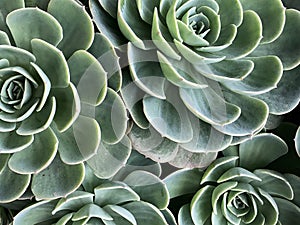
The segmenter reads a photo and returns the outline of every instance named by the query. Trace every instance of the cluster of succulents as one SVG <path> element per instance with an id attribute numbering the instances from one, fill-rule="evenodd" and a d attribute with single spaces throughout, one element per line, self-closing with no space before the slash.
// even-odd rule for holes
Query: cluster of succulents
<path id="1" fill-rule="evenodd" d="M 66 224 L 145 225 L 217 225 L 237 224 L 285 225 L 296 224 L 300 214 L 300 128 L 298 124 L 282 123 L 286 115 L 296 111 L 300 100 L 300 4 L 291 0 L 53 0 L 0 0 L 0 225 Z M 164 165 L 171 166 L 176 172 L 166 172 Z"/>

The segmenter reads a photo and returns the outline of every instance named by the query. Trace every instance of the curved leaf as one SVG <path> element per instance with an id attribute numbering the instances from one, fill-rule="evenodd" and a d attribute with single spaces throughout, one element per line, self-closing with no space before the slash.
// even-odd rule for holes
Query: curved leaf
<path id="1" fill-rule="evenodd" d="M 71 82 L 70 85 L 66 88 L 52 88 L 53 95 L 54 95 L 57 101 L 57 106 L 54 121 L 59 131 L 63 132 L 64 131 L 65 131 L 72 125 L 79 115 L 80 111 L 80 100 L 77 91 L 75 87 Z"/>
<path id="2" fill-rule="evenodd" d="M 85 50 L 89 48 L 92 43 L 94 35 L 94 30 L 92 21 L 88 14 L 81 5 L 79 5 L 76 1 L 70 0 L 61 1 L 59 0 L 51 0 L 48 6 L 47 11 L 56 18 L 59 22 L 63 29 L 63 40 L 59 43 L 58 48 L 61 49 L 67 59 L 77 50 L 81 49 Z M 64 15 L 68 15 L 67 17 Z"/>
<path id="3" fill-rule="evenodd" d="M 285 11 L 286 17 L 285 26 L 280 36 L 274 41 L 268 44 L 260 45 L 258 47 L 253 53 L 254 56 L 267 55 L 277 55 L 281 60 L 283 64 L 283 68 L 286 70 L 290 70 L 298 66 L 300 63 L 299 53 L 300 49 L 300 43 L 296 34 L 300 31 L 300 12 L 296 10 L 292 9 L 288 9 Z"/>
<path id="4" fill-rule="evenodd" d="M 102 132 L 102 140 L 108 144 L 114 144 L 119 142 L 124 136 L 126 132 L 127 126 L 127 114 L 125 106 L 122 100 L 117 93 L 113 90 L 109 88 L 106 96 L 104 100 L 100 105 L 95 108 L 95 119 L 99 122 Z"/>
<path id="5" fill-rule="evenodd" d="M 0 176 L 0 183 L 1 181 L 0 190 L 0 203 L 8 203 L 14 201 L 18 199 L 24 194 L 30 183 L 30 180 L 31 176 L 29 175 L 24 175 L 18 174 L 10 170 L 8 166 L 7 166 L 1 171 Z"/>
<path id="6" fill-rule="evenodd" d="M 35 38 L 41 39 L 55 46 L 61 41 L 63 37 L 63 33 L 62 28 L 56 19 L 49 14 L 37 8 L 22 8 L 24 9 L 19 9 L 12 12 L 7 16 L 7 24 L 18 47 L 28 50 L 31 50 L 31 40 Z"/>
<path id="7" fill-rule="evenodd" d="M 100 128 L 96 120 L 92 118 L 87 117 L 80 115 L 77 119 L 69 129 L 62 133 L 55 130 L 58 139 L 60 144 L 59 145 L 58 150 L 60 154 L 61 159 L 64 163 L 72 165 L 81 163 L 87 160 L 96 154 L 99 144 L 100 146 L 101 133 Z"/>
<path id="8" fill-rule="evenodd" d="M 86 51 L 82 50 L 78 50 L 68 59 L 68 63 L 70 71 L 71 80 L 76 86 L 81 102 L 88 103 L 92 105 L 99 105 L 104 99 L 107 92 L 107 79 L 106 72 L 96 58 L 92 55 Z"/>
<path id="9" fill-rule="evenodd" d="M 119 58 L 113 45 L 109 39 L 104 35 L 96 32 L 93 43 L 89 49 L 87 50 L 94 55 L 103 67 L 106 72 L 107 70 L 108 85 L 116 91 L 119 91 L 122 85 L 122 74 L 121 67 L 119 64 Z"/>
<path id="10" fill-rule="evenodd" d="M 171 87 L 167 91 L 168 95 L 166 100 L 157 99 L 156 97 L 147 96 L 143 99 L 144 111 L 146 117 L 154 128 L 164 137 L 176 142 L 187 142 L 191 140 L 193 136 L 191 123 L 188 117 L 188 111 L 183 107 L 182 103 L 178 99 L 178 91 Z"/>
<path id="11" fill-rule="evenodd" d="M 158 208 L 160 209 L 164 209 L 168 206 L 169 202 L 169 194 L 166 186 L 164 182 L 162 181 L 156 176 L 151 173 L 144 171 L 138 171 L 138 170 L 129 174 L 123 181 L 124 182 L 128 185 L 139 195 L 141 200 L 150 203 L 154 205 Z"/>
<path id="12" fill-rule="evenodd" d="M 141 129 L 135 125 L 134 124 L 129 134 L 129 138 L 131 139 L 133 147 L 142 154 L 154 160 L 155 161 L 163 163 L 163 162 L 167 162 L 173 159 L 176 155 L 178 147 L 177 143 L 174 142 L 166 138 L 161 137 L 161 135 L 155 130 L 151 127 L 148 129 Z"/>
<path id="13" fill-rule="evenodd" d="M 126 209 L 131 212 L 134 216 L 137 222 L 137 224 L 150 225 L 156 224 L 157 225 L 167 225 L 167 223 L 162 213 L 155 207 L 149 203 L 147 203 L 142 201 L 138 201 L 136 202 L 131 202 L 124 205 L 122 206 Z"/>
<path id="14" fill-rule="evenodd" d="M 218 130 L 226 134 L 230 135 L 239 136 L 243 136 L 252 135 L 261 130 L 264 126 L 267 120 L 269 112 L 268 107 L 264 102 L 258 99 L 250 97 L 245 95 L 241 95 L 236 93 L 232 93 L 225 91 L 223 92 L 225 100 L 237 106 L 241 109 L 241 114 L 239 118 L 230 124 L 222 126 L 213 126 Z M 251 118 L 251 121 L 248 119 Z"/>
<path id="15" fill-rule="evenodd" d="M 180 88 L 180 97 L 183 101 L 187 108 L 196 116 L 202 120 L 210 124 L 219 126 L 223 126 L 231 123 L 237 120 L 241 113 L 241 109 L 237 106 L 226 101 L 222 95 L 223 94 L 221 89 L 217 90 L 212 89 L 211 86 L 203 89 L 188 89 Z"/>
<path id="16" fill-rule="evenodd" d="M 288 148 L 286 144 L 282 139 L 275 135 L 265 133 L 267 134 L 261 134 L 257 135 L 251 139 L 241 144 L 239 148 L 240 163 L 239 163 L 241 167 L 251 170 L 257 169 L 265 167 L 273 161 L 277 159 L 288 152 Z"/>
<path id="17" fill-rule="evenodd" d="M 10 132 L 0 132 L 0 154 L 5 153 L 11 153 L 20 151 L 25 149 L 29 146 L 31 145 L 34 140 L 34 139 L 33 135 L 23 136 L 18 135 L 16 132 L 12 131 Z"/>
<path id="18" fill-rule="evenodd" d="M 262 44 L 265 43 L 269 43 L 273 41 L 280 36 L 285 24 L 285 9 L 283 5 L 281 0 L 277 0 L 275 1 L 271 0 L 255 1 L 240 0 L 241 3 L 244 10 L 254 10 L 259 16 L 262 22 L 263 28 L 263 32 L 262 34 L 263 38 L 261 42 Z M 272 24 L 272 26 L 269 25 Z"/>
<path id="19" fill-rule="evenodd" d="M 33 175 L 31 186 L 31 190 L 37 199 L 54 199 L 64 197 L 73 192 L 80 186 L 84 178 L 84 168 L 83 164 L 73 165 L 67 165 L 63 163 L 60 159 L 59 155 L 57 155 L 50 165 L 44 170 L 37 174 Z"/>
<path id="20" fill-rule="evenodd" d="M 236 37 L 231 45 L 227 48 L 223 50 L 218 52 L 222 55 L 225 55 L 227 59 L 236 59 L 241 58 L 251 53 L 259 44 L 261 40 L 262 36 L 262 31 L 263 29 L 261 21 L 259 17 L 254 11 L 250 10 L 247 10 L 243 12 L 243 20 L 242 24 L 238 28 Z"/>
<path id="21" fill-rule="evenodd" d="M 191 169 L 181 169 L 183 170 L 179 170 L 172 173 L 164 179 L 164 181 L 168 189 L 170 196 L 170 198 L 173 198 L 187 194 L 194 193 L 196 193 L 200 188 L 200 181 L 202 177 L 203 173 L 201 170 L 197 169 L 189 170 Z"/>
<path id="22" fill-rule="evenodd" d="M 216 158 L 218 153 L 216 152 L 194 153 L 187 150 L 181 147 L 179 147 L 177 154 L 174 159 L 168 163 L 172 165 L 179 168 L 202 168 L 206 167 L 212 163 Z"/>
<path id="23" fill-rule="evenodd" d="M 159 60 L 158 60 L 156 51 L 144 51 L 137 48 L 130 42 L 128 45 L 128 61 L 131 74 L 133 81 L 137 86 L 150 95 L 161 99 L 165 99 L 165 93 L 164 88 L 165 84 L 165 80 L 163 72 L 160 67 Z"/>
<path id="24" fill-rule="evenodd" d="M 35 56 L 37 60 L 36 63 L 45 73 L 49 79 L 52 87 L 67 87 L 69 84 L 70 80 L 70 76 L 68 66 L 65 58 L 61 51 L 60 52 L 57 48 L 50 44 L 40 39 L 32 39 L 31 42 L 32 51 Z"/>
<path id="25" fill-rule="evenodd" d="M 56 202 L 57 201 L 41 201 L 26 208 L 17 214 L 14 219 L 14 224 L 17 225 L 30 225 L 35 224 L 46 221 L 51 217 L 53 217 L 52 213 L 51 212 L 55 206 Z"/>
<path id="26" fill-rule="evenodd" d="M 120 142 L 112 145 L 106 144 L 102 142 L 98 148 L 96 154 L 88 160 L 87 159 L 87 163 L 97 177 L 104 178 L 106 179 L 111 177 L 115 175 L 126 163 L 130 155 L 131 149 L 131 144 L 128 138 L 125 136 Z"/>
<path id="27" fill-rule="evenodd" d="M 55 156 L 57 152 L 58 145 L 58 141 L 54 133 L 50 127 L 44 131 L 34 135 L 34 140 L 32 144 L 28 147 L 22 151 L 14 153 L 9 160 L 8 165 L 12 171 L 21 174 L 28 174 L 37 173 L 44 169 L 51 163 Z"/>
<path id="28" fill-rule="evenodd" d="M 275 115 L 280 115 L 285 114 L 293 110 L 299 104 L 300 100 L 300 66 L 299 66 L 294 69 L 289 71 L 284 71 L 283 75 L 276 88 L 266 93 L 259 95 L 257 95 L 257 97 L 267 103 L 269 107 L 271 113 Z"/>

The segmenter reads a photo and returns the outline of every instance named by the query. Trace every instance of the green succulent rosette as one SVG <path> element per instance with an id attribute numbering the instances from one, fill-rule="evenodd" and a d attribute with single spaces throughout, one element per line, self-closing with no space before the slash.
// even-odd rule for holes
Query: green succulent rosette
<path id="1" fill-rule="evenodd" d="M 120 73 L 116 72 L 110 76 L 114 79 L 109 87 L 108 80 L 108 70 L 101 65 L 101 61 L 97 59 L 102 52 L 97 50 L 97 46 L 102 46 L 102 50 L 109 51 L 106 58 L 111 58 L 111 62 L 118 64 L 117 58 L 108 39 L 99 34 L 94 34 L 94 27 L 91 19 L 83 6 L 74 0 L 27 1 L 19 0 L 2 0 L 0 4 L 0 174 L 0 203 L 8 203 L 22 197 L 27 189 L 38 199 L 49 199 L 62 197 L 76 190 L 84 180 L 84 161 L 92 160 L 91 164 L 100 151 L 110 154 L 115 154 L 112 146 L 120 142 L 125 143 L 122 149 L 128 152 L 119 157 L 116 169 L 121 167 L 129 156 L 130 147 L 125 137 L 127 118 L 124 104 L 116 92 L 120 84 Z M 100 160 L 104 167 L 111 168 L 109 162 Z M 113 118 L 118 117 L 114 128 Z M 116 172 L 109 169 L 112 176 Z"/>
<path id="2" fill-rule="evenodd" d="M 118 174 L 109 180 L 102 180 L 95 176 L 92 171 L 87 167 L 86 176 L 82 188 L 62 199 L 49 201 L 42 201 L 34 204 L 24 209 L 15 216 L 13 224 L 16 225 L 20 224 L 24 225 L 41 224 L 54 224 L 58 225 L 63 224 L 100 224 L 123 225 L 135 225 L 140 224 L 151 225 L 155 224 L 159 225 L 176 224 L 175 220 L 169 210 L 166 208 L 169 202 L 169 196 L 166 186 L 157 176 L 160 172 L 160 165 L 144 158 L 137 154 L 132 154 L 128 161 L 128 163 Z"/>
<path id="3" fill-rule="evenodd" d="M 154 160 L 161 162 L 168 162 L 178 167 L 205 167 L 216 158 L 217 152 L 233 144 L 238 144 L 256 134 L 265 126 L 268 118 L 287 113 L 298 105 L 300 98 L 299 81 L 300 41 L 297 35 L 300 24 L 300 12 L 295 9 L 286 9 L 281 0 L 248 1 L 244 0 L 162 0 L 148 1 L 138 0 L 134 1 L 122 0 L 90 0 L 90 9 L 98 29 L 111 40 L 115 46 L 126 53 L 128 60 L 121 67 L 129 66 L 129 71 L 124 72 L 121 94 L 134 122 L 130 135 L 134 148 Z"/>
<path id="4" fill-rule="evenodd" d="M 165 179 L 171 198 L 174 198 L 174 204 L 179 205 L 178 221 L 179 225 L 187 225 L 214 224 L 218 225 L 229 224 L 260 224 L 264 225 L 279 224 L 285 225 L 296 224 L 300 215 L 299 188 L 300 177 L 290 173 L 283 174 L 274 170 L 267 169 L 268 165 L 288 152 L 288 146 L 282 139 L 273 134 L 264 133 L 260 134 L 238 146 L 231 147 L 223 152 L 225 156 L 217 159 L 204 171 L 198 169 L 188 170 L 180 170 L 169 176 Z M 175 200 L 181 197 L 181 202 Z"/>

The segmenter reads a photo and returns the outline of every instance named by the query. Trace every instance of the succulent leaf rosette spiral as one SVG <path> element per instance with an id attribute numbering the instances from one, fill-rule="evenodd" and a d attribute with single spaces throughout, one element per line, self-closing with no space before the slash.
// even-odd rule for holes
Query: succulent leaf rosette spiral
<path id="1" fill-rule="evenodd" d="M 223 152 L 225 156 L 215 160 L 204 172 L 198 169 L 188 170 L 180 170 L 169 176 L 165 179 L 171 198 L 177 197 L 181 197 L 180 209 L 178 215 L 178 219 L 179 225 L 190 225 L 211 224 L 215 225 L 228 224 L 260 224 L 264 225 L 279 224 L 286 225 L 293 224 L 297 224 L 300 214 L 299 189 L 300 179 L 298 176 L 289 173 L 283 174 L 274 170 L 267 169 L 268 165 L 288 152 L 288 148 L 285 142 L 277 136 L 272 134 L 260 134 L 238 146 L 233 146 Z"/>
<path id="2" fill-rule="evenodd" d="M 159 162 L 168 162 L 179 167 L 205 167 L 216 158 L 217 153 L 232 144 L 238 144 L 259 132 L 266 124 L 268 117 L 287 113 L 298 105 L 300 98 L 299 82 L 300 42 L 298 35 L 300 27 L 300 11 L 285 8 L 281 0 L 227 0 L 156 0 L 152 1 L 140 0 L 90 0 L 90 9 L 98 29 L 111 40 L 114 45 L 127 53 L 129 73 L 124 72 L 122 96 L 134 122 L 130 135 L 133 147 L 145 155 Z"/>
<path id="3" fill-rule="evenodd" d="M 109 180 L 101 180 L 93 174 L 92 170 L 87 167 L 86 176 L 81 189 L 74 192 L 66 197 L 59 200 L 43 201 L 34 204 L 24 209 L 14 217 L 14 225 L 51 224 L 61 225 L 62 224 L 100 224 L 123 225 L 135 225 L 139 224 L 152 225 L 176 225 L 175 219 L 167 208 L 169 201 L 169 195 L 165 184 L 158 177 L 160 170 L 160 166 L 156 163 L 152 162 L 139 155 L 132 154 L 128 161 L 128 164 L 115 176 Z M 134 171 L 131 171 L 134 164 L 140 166 L 136 166 Z"/>
<path id="4" fill-rule="evenodd" d="M 20 198 L 29 188 L 37 199 L 47 199 L 63 197 L 77 189 L 80 185 L 84 178 L 84 161 L 91 160 L 90 165 L 99 151 L 106 152 L 115 152 L 112 146 L 122 140 L 124 153 L 118 160 L 119 168 L 129 156 L 129 142 L 123 139 L 125 134 L 127 118 L 124 105 L 120 97 L 116 94 L 119 74 L 114 74 L 114 85 L 108 86 L 107 73 L 97 59 L 99 53 L 94 43 L 101 42 L 103 49 L 112 49 L 110 42 L 100 34 L 95 34 L 92 21 L 84 7 L 74 0 L 61 0 L 39 1 L 39 5 L 35 1 L 11 0 L 1 0 L 0 5 L 0 151 L 0 203 L 7 203 Z M 118 129 L 112 130 L 112 106 L 118 111 Z M 116 172 L 111 169 L 107 170 L 106 176 L 111 176 Z M 110 51 L 112 58 L 114 52 Z M 91 114 L 89 109 L 94 109 Z M 96 169 L 100 174 L 101 169 Z"/>

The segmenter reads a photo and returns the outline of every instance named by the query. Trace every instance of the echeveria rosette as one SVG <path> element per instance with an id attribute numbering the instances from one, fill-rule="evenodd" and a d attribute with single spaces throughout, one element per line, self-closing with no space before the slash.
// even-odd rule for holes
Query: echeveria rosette
<path id="1" fill-rule="evenodd" d="M 43 201 L 34 204 L 24 209 L 15 216 L 13 224 L 16 225 L 20 224 L 24 225 L 39 224 L 77 224 L 100 224 L 123 225 L 134 225 L 141 224 L 150 225 L 154 224 L 161 225 L 171 225 L 176 224 L 175 220 L 172 215 L 167 209 L 169 198 L 168 192 L 165 185 L 156 175 L 160 166 L 136 154 L 132 154 L 128 161 L 131 165 L 126 165 L 123 169 L 119 171 L 119 175 L 109 180 L 102 180 L 95 176 L 92 171 L 87 167 L 85 179 L 81 188 L 68 196 L 59 200 Z M 140 170 L 130 171 L 133 164 L 140 165 L 140 169 L 144 168 L 147 170 Z"/>
<path id="2" fill-rule="evenodd" d="M 266 169 L 269 164 L 287 153 L 288 148 L 285 142 L 277 136 L 272 134 L 260 134 L 238 146 L 233 146 L 223 152 L 225 156 L 217 159 L 204 171 L 198 169 L 188 170 L 180 170 L 172 174 L 165 179 L 171 198 L 177 197 L 181 197 L 181 205 L 177 200 L 177 206 L 180 206 L 178 217 L 179 225 L 191 225 L 210 224 L 214 225 L 229 224 L 254 224 L 271 225 L 280 224 L 284 225 L 295 224 L 300 216 L 299 187 L 300 178 L 293 174 L 283 174 L 274 170 Z M 172 203 L 176 204 L 176 200 Z"/>
<path id="3" fill-rule="evenodd" d="M 99 150 L 100 143 L 108 145 L 107 150 L 113 145 L 120 142 L 125 134 L 127 119 L 124 104 L 114 90 L 107 86 L 107 74 L 93 52 L 93 45 L 96 41 L 100 41 L 105 49 L 111 49 L 110 43 L 100 35 L 95 35 L 92 21 L 84 7 L 74 0 L 61 1 L 57 0 L 44 1 L 37 7 L 26 7 L 23 0 L 11 1 L 5 0 L 0 2 L 0 75 L 1 79 L 0 124 L 0 202 L 5 203 L 13 201 L 21 197 L 29 187 L 37 199 L 49 199 L 62 197 L 76 190 L 84 178 L 84 167 L 83 162 L 93 158 Z M 112 108 L 120 114 L 114 113 L 119 118 L 116 132 L 112 128 L 111 118 Z M 119 161 L 122 166 L 129 155 L 128 145 L 126 145 L 127 155 L 124 153 Z M 120 74 L 116 73 L 114 81 L 116 90 L 120 84 Z M 114 50 L 109 56 L 113 57 Z"/>
<path id="4" fill-rule="evenodd" d="M 135 123 L 130 137 L 135 148 L 147 156 L 160 162 L 167 162 L 180 167 L 205 167 L 216 157 L 217 153 L 232 144 L 241 143 L 260 131 L 266 124 L 268 117 L 284 114 L 296 107 L 300 100 L 299 79 L 300 45 L 297 35 L 300 24 L 300 12 L 294 9 L 286 9 L 280 0 L 249 1 L 243 0 L 232 0 L 228 1 L 212 0 L 199 1 L 185 0 L 128 1 L 124 0 L 107 1 L 90 0 L 90 8 L 97 27 L 104 34 L 118 47 L 124 51 L 122 44 L 130 43 L 126 46 L 130 75 L 124 75 L 122 96 Z M 188 159 L 199 158 L 194 162 Z"/>

